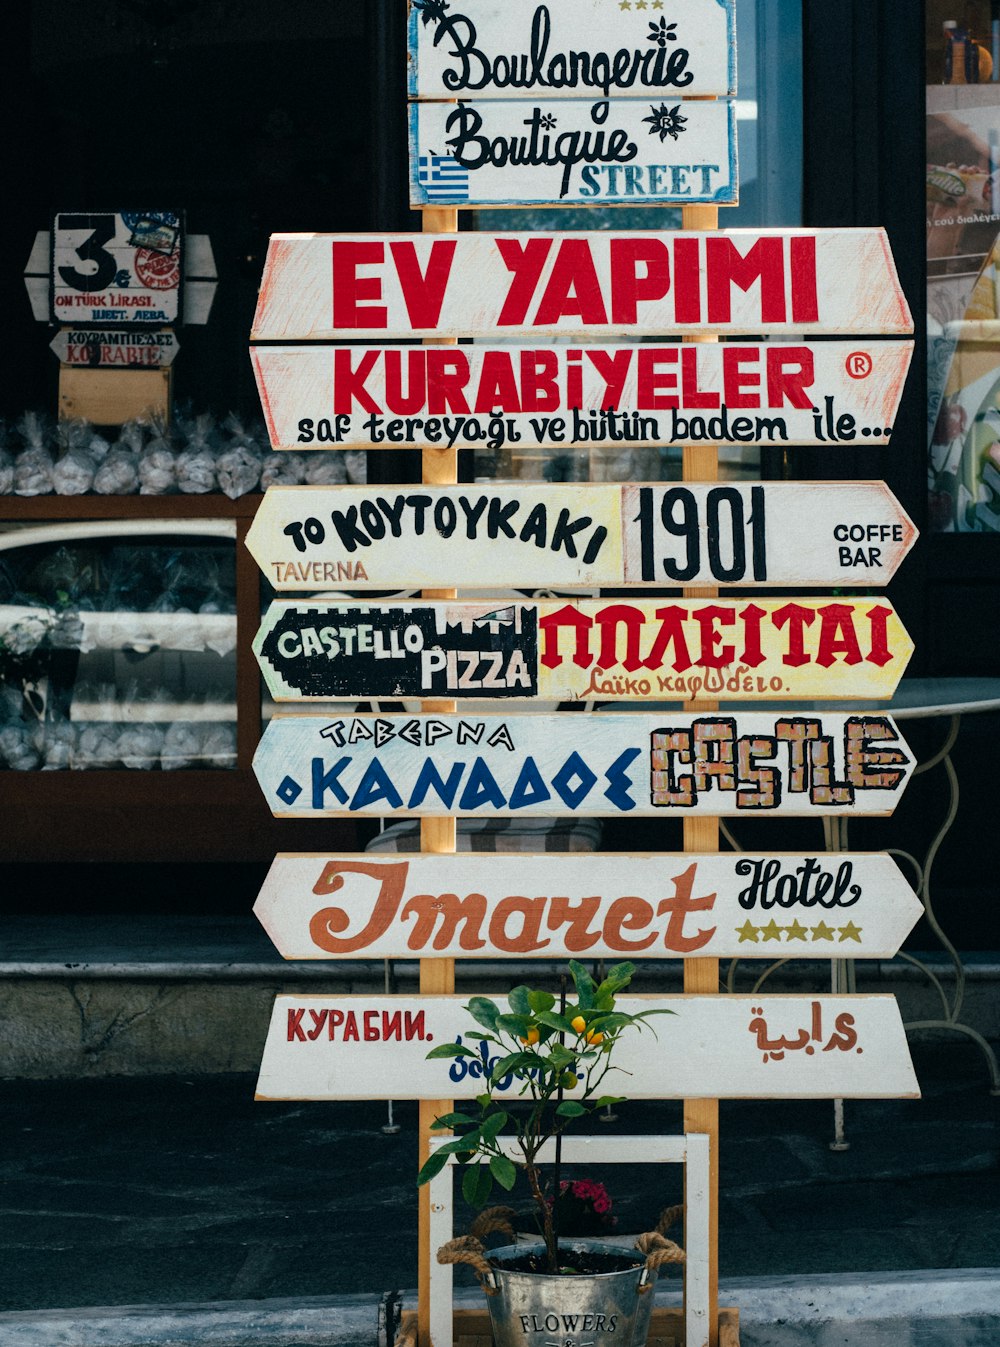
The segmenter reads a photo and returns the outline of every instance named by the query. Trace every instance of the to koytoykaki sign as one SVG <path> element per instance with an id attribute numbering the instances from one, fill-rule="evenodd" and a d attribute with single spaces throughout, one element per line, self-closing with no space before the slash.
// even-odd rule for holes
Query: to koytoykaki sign
<path id="1" fill-rule="evenodd" d="M 742 601 L 629 602 L 614 600 L 525 602 L 313 603 L 274 601 L 252 646 L 271 694 L 276 700 L 432 698 L 571 701 L 858 699 L 891 697 L 912 653 L 912 643 L 891 607 L 875 600 L 813 599 Z"/>
<path id="2" fill-rule="evenodd" d="M 892 995 L 830 996 L 773 995 L 759 992 L 755 996 L 621 997 L 622 1011 L 669 1010 L 675 1014 L 652 1018 L 643 1032 L 624 1036 L 616 1048 L 614 1067 L 605 1081 L 608 1091 L 620 1087 L 633 1099 L 710 1097 L 737 1098 L 920 1097 L 898 1008 Z M 484 1080 L 498 1059 L 468 1033 L 477 1027 L 459 997 L 413 997 L 280 995 L 275 998 L 256 1091 L 257 1099 L 420 1099 L 469 1098 L 484 1091 Z M 470 1055 L 427 1061 L 429 1049 L 448 1042 L 470 1049 Z M 516 1098 L 519 1082 L 515 1074 L 499 1082 L 499 1095 Z"/>
<path id="3" fill-rule="evenodd" d="M 888 443 L 912 353 L 911 341 L 649 344 L 632 346 L 428 347 L 377 346 L 254 347 L 250 353 L 273 448 L 440 446 L 448 441 L 516 451 L 544 447 L 713 443 L 853 446 Z"/>
<path id="4" fill-rule="evenodd" d="M 883 229 L 690 232 L 469 233 L 454 235 L 271 235 L 251 340 L 364 338 L 570 336 L 594 338 L 693 333 L 795 335 L 875 334 L 907 336 L 913 327 Z"/>
<path id="5" fill-rule="evenodd" d="M 270 487 L 247 534 L 247 547 L 276 590 L 397 589 L 450 587 L 459 575 L 467 587 L 736 585 L 740 586 L 885 585 L 915 540 L 917 531 L 883 483 L 641 484 L 366 487 Z"/>
<path id="6" fill-rule="evenodd" d="M 135 323 L 164 324 L 178 319 L 181 279 L 182 231 L 180 214 L 172 211 L 124 212 L 60 212 L 55 215 L 51 237 L 52 257 L 52 319 L 61 324 L 97 323 L 104 326 Z"/>
<path id="7" fill-rule="evenodd" d="M 515 815 L 652 816 L 667 812 L 713 815 L 891 814 L 914 765 L 891 717 L 881 714 L 793 713 L 670 713 L 648 714 L 481 716 L 434 716 L 278 715 L 269 722 L 254 758 L 254 770 L 272 814 L 296 817 L 345 815 L 480 816 Z"/>
<path id="8" fill-rule="evenodd" d="M 736 94 L 735 0 L 658 0 L 654 11 L 623 8 L 614 0 L 455 0 L 411 0 L 408 23 L 408 91 L 410 98 L 447 100 L 485 97 L 490 99 L 651 97 L 724 96 Z"/>
<path id="9" fill-rule="evenodd" d="M 738 192 L 735 108 L 730 100 L 683 101 L 675 97 L 642 103 L 634 99 L 562 100 L 548 98 L 530 101 L 490 100 L 456 103 L 412 103 L 409 109 L 410 202 L 413 207 L 453 207 L 551 205 L 737 204 Z"/>
<path id="10" fill-rule="evenodd" d="M 924 909 L 889 855 L 881 854 L 773 854 L 522 855 L 465 855 L 419 855 L 387 859 L 358 855 L 282 854 L 274 860 L 253 910 L 274 944 L 285 959 L 457 957 L 484 958 L 788 957 L 861 958 L 893 957 Z"/>
<path id="11" fill-rule="evenodd" d="M 180 345 L 172 329 L 142 331 L 133 326 L 117 329 L 61 328 L 49 344 L 62 364 L 74 366 L 109 368 L 159 368 L 171 365 Z"/>

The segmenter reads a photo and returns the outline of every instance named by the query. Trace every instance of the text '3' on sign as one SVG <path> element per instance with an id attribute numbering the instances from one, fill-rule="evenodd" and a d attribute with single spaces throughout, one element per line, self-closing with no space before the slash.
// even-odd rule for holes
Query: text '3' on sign
<path id="1" fill-rule="evenodd" d="M 627 444 L 826 445 L 833 449 L 888 443 L 913 350 L 910 341 L 656 344 L 605 346 L 462 347 L 258 346 L 250 350 L 272 447 L 396 448 L 486 444 L 492 451 Z"/>
<path id="2" fill-rule="evenodd" d="M 623 714 L 436 717 L 432 716 L 278 715 L 269 722 L 254 758 L 254 770 L 270 810 L 277 816 L 393 815 L 430 816 L 653 816 L 665 813 L 719 815 L 891 814 L 915 765 L 891 717 L 875 713 L 714 713 L 696 714 L 667 711 L 655 715 Z"/>
<path id="3" fill-rule="evenodd" d="M 409 96 L 418 99 L 630 98 L 641 99 L 731 95 L 736 93 L 735 0 L 659 0 L 655 8 L 623 7 L 618 0 L 427 0 L 410 0 L 408 30 Z"/>
<path id="4" fill-rule="evenodd" d="M 410 199 L 412 207 L 511 207 L 548 204 L 568 206 L 670 204 L 737 204 L 738 196 L 735 108 L 730 100 L 683 101 L 675 97 L 650 103 L 633 99 L 585 100 L 490 101 L 453 103 L 414 103 L 410 105 Z"/>
<path id="5" fill-rule="evenodd" d="M 252 555 L 276 590 L 307 591 L 337 588 L 394 590 L 449 587 L 460 574 L 466 587 L 647 586 L 693 585 L 776 586 L 885 585 L 915 540 L 916 529 L 882 482 L 807 483 L 538 485 L 423 487 L 270 487 L 260 506 L 245 540 Z"/>
<path id="6" fill-rule="evenodd" d="M 741 334 L 911 334 L 912 324 L 883 229 L 703 232 L 466 233 L 455 235 L 272 235 L 250 339 L 272 341 L 463 336 L 488 338 L 547 335 L 610 337 L 696 333 Z"/>
<path id="7" fill-rule="evenodd" d="M 628 1014 L 665 1009 L 673 1014 L 651 1017 L 642 1031 L 619 1041 L 604 1088 L 625 1090 L 630 1098 L 861 1098 L 920 1097 L 897 1004 L 893 996 L 785 996 L 759 992 L 755 996 L 621 997 L 618 1008 Z M 467 1099 L 483 1092 L 485 1080 L 500 1059 L 468 1033 L 474 1024 L 460 997 L 413 997 L 278 995 L 274 1003 L 256 1091 L 257 1099 Z M 499 1081 L 498 1096 L 516 1099 L 521 1082 L 515 1072 Z M 448 1042 L 463 1050 L 460 1055 L 427 1060 L 430 1049 Z M 570 1098 L 582 1091 L 579 1085 L 565 1092 Z"/>
<path id="8" fill-rule="evenodd" d="M 481 958 L 789 957 L 860 958 L 893 957 L 924 909 L 890 856 L 883 854 L 654 855 L 421 855 L 395 859 L 291 853 L 276 856 L 253 910 L 277 949 L 287 959 L 456 957 Z"/>
<path id="9" fill-rule="evenodd" d="M 365 604 L 275 601 L 269 608 L 253 647 L 269 690 L 276 701 L 345 698 L 353 701 L 424 698 L 575 701 L 850 699 L 891 698 L 912 652 L 913 644 L 892 608 L 876 600 L 812 599 L 747 601 L 625 602 L 621 600 Z"/>

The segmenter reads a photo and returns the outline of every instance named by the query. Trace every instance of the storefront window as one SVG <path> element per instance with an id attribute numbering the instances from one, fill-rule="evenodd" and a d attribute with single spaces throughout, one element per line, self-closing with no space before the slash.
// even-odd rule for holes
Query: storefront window
<path id="1" fill-rule="evenodd" d="M 928 317 L 929 522 L 933 532 L 990 533 L 1000 530 L 1000 150 L 1000 5 L 983 3 L 953 6 L 948 0 L 931 0 L 927 7 L 927 207 Z"/>
<path id="2" fill-rule="evenodd" d="M 232 520 L 89 520 L 54 523 L 0 522 L 0 764 L 7 770 L 126 769 L 149 771 L 236 767 L 236 659 L 235 524 Z"/>

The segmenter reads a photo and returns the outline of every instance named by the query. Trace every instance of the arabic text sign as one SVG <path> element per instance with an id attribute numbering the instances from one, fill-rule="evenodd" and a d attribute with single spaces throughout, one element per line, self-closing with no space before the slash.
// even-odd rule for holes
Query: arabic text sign
<path id="1" fill-rule="evenodd" d="M 690 232 L 465 233 L 456 235 L 273 235 L 270 239 L 251 340 L 470 336 L 487 338 L 548 335 L 614 337 L 676 333 L 861 334 L 910 335 L 912 324 L 883 229 Z"/>
<path id="2" fill-rule="evenodd" d="M 520 451 L 542 447 L 677 444 L 681 443 L 878 445 L 889 441 L 913 347 L 905 341 L 856 342 L 663 344 L 631 346 L 439 347 L 253 347 L 251 357 L 273 448 L 432 446 L 454 440 L 461 445 L 489 442 L 490 449 Z"/>
<path id="3" fill-rule="evenodd" d="M 605 1081 L 608 1091 L 619 1088 L 632 1099 L 711 1097 L 734 1098 L 918 1097 L 919 1093 L 896 1001 L 892 996 L 784 996 L 759 993 L 754 997 L 621 997 L 623 1011 L 670 1010 L 675 1014 L 654 1017 L 646 1031 L 624 1035 L 615 1050 L 615 1066 Z M 280 995 L 275 999 L 257 1087 L 257 1099 L 429 1099 L 473 1097 L 484 1090 L 484 1078 L 495 1063 L 486 1046 L 465 1038 L 475 1026 L 460 997 L 347 997 Z M 468 1046 L 477 1056 L 425 1060 L 429 1049 L 450 1042 Z M 496 1091 L 516 1098 L 518 1081 L 512 1077 Z"/>
<path id="4" fill-rule="evenodd" d="M 785 483 L 756 484 L 540 485 L 429 487 L 270 487 L 248 531 L 247 546 L 276 590 L 444 588 L 461 576 L 466 586 L 505 587 L 725 585 L 736 586 L 885 585 L 916 538 L 916 529 L 883 483 Z"/>
<path id="5" fill-rule="evenodd" d="M 604 0 L 454 0 L 450 5 L 433 0 L 412 0 L 409 13 L 409 95 L 420 99 L 573 97 L 627 97 L 642 98 L 735 94 L 735 16 L 733 0 L 661 0 L 655 12 L 627 11 Z"/>
<path id="6" fill-rule="evenodd" d="M 735 110 L 730 100 L 684 101 L 674 97 L 651 102 L 632 99 L 586 100 L 491 101 L 452 103 L 414 103 L 410 105 L 410 199 L 412 207 L 557 205 L 735 204 L 738 199 Z"/>
<path id="7" fill-rule="evenodd" d="M 654 715 L 623 714 L 438 717 L 278 715 L 270 721 L 254 757 L 254 769 L 268 805 L 276 816 L 387 815 L 472 817 L 506 815 L 652 816 L 665 812 L 714 815 L 890 814 L 914 765 L 891 717 L 877 714 L 690 714 L 670 711 Z"/>
<path id="8" fill-rule="evenodd" d="M 52 236 L 52 290 L 53 320 L 59 323 L 99 323 L 104 325 L 134 323 L 167 323 L 178 319 L 181 276 L 181 225 L 177 212 L 60 212 L 55 215 Z"/>
<path id="9" fill-rule="evenodd" d="M 891 858 L 885 854 L 651 855 L 512 855 L 500 857 L 468 853 L 445 856 L 418 855 L 388 859 L 367 856 L 279 855 L 273 863 L 253 910 L 281 955 L 289 959 L 457 957 L 462 958 L 512 958 L 789 957 L 892 957 L 924 909 Z"/>
<path id="10" fill-rule="evenodd" d="M 159 368 L 171 365 L 178 349 L 178 343 L 173 330 L 142 331 L 133 326 L 110 330 L 89 328 L 82 329 L 64 328 L 57 332 L 50 343 L 50 347 L 64 365 L 106 368 Z"/>
<path id="11" fill-rule="evenodd" d="M 891 698 L 913 650 L 912 643 L 891 607 L 874 600 L 663 601 L 627 602 L 616 600 L 579 601 L 379 604 L 274 602 L 269 609 L 252 647 L 275 700 L 428 698 L 589 700 L 594 701 Z"/>

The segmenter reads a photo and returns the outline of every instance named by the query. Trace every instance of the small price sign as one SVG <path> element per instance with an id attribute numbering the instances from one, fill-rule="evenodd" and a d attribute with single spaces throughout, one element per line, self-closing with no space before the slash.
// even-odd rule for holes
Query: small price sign
<path id="1" fill-rule="evenodd" d="M 51 236 L 51 276 L 52 320 L 63 325 L 98 324 L 105 327 L 127 324 L 167 324 L 179 319 L 182 270 L 182 220 L 178 211 L 63 211 L 55 214 Z"/>

